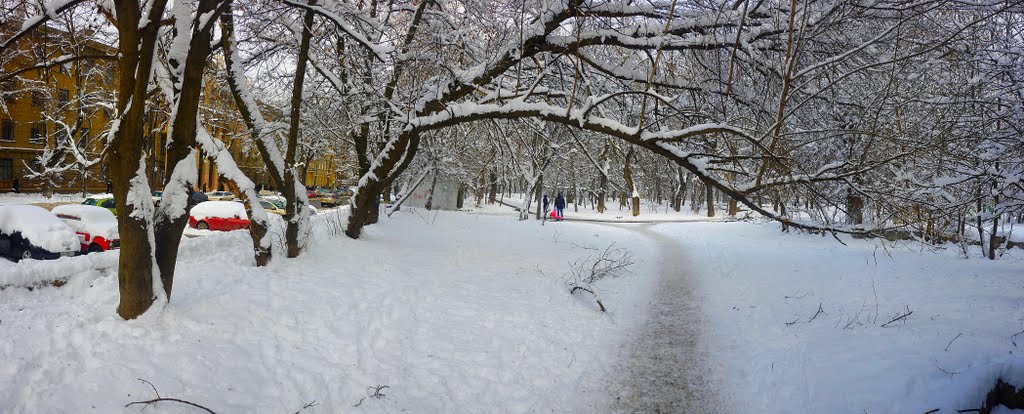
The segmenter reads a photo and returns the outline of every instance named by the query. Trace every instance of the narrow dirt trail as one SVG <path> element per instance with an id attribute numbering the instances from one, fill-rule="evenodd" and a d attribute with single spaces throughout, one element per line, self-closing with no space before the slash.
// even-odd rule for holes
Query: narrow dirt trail
<path id="1" fill-rule="evenodd" d="M 639 320 L 634 331 L 618 351 L 618 362 L 611 368 L 608 380 L 608 390 L 612 398 L 611 412 L 622 413 L 718 413 L 722 411 L 711 369 L 706 365 L 707 353 L 701 342 L 705 326 L 699 300 L 687 273 L 688 265 L 683 247 L 670 238 L 652 230 L 653 225 L 621 227 L 632 229 L 655 241 L 658 246 L 656 257 L 659 276 L 649 301 L 648 314 Z"/>

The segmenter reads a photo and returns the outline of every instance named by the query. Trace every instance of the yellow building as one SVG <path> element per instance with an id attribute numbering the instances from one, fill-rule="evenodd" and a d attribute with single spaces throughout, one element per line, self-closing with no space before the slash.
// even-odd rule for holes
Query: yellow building
<path id="1" fill-rule="evenodd" d="M 108 170 L 103 150 L 116 92 L 116 63 L 113 59 L 79 60 L 42 69 L 27 69 L 68 56 L 95 55 L 116 56 L 116 49 L 88 40 L 75 42 L 75 35 L 42 26 L 35 34 L 21 39 L 11 48 L 0 52 L 0 167 L 0 192 L 13 191 L 16 182 L 21 192 L 75 192 L 79 191 L 102 192 L 107 190 Z M 202 107 L 204 123 L 211 135 L 225 143 L 241 170 L 261 188 L 270 188 L 274 185 L 256 148 L 251 145 L 248 131 L 240 119 L 232 97 L 220 81 L 210 78 L 206 83 Z M 148 179 L 152 189 L 161 190 L 169 170 L 165 149 L 167 145 L 169 122 L 166 109 L 153 104 L 146 114 L 146 146 Z M 40 156 L 65 138 L 68 130 L 74 135 L 75 141 L 89 159 L 99 161 L 88 168 L 73 168 L 48 180 L 30 177 L 32 171 L 41 171 Z M 318 153 L 308 164 L 305 174 L 305 184 L 332 188 L 336 180 L 332 156 Z M 201 155 L 196 159 L 199 175 L 195 188 L 201 191 L 212 191 L 226 188 L 212 159 Z M 6 38 L 21 26 L 17 22 L 0 24 L 0 38 Z M 73 162 L 75 158 L 69 155 L 63 161 Z"/>
<path id="2" fill-rule="evenodd" d="M 102 159 L 102 134 L 109 126 L 110 108 L 106 105 L 112 101 L 116 83 L 113 60 L 78 60 L 67 64 L 49 65 L 45 64 L 74 53 L 93 55 L 113 55 L 115 51 L 104 45 L 85 40 L 77 41 L 63 32 L 43 27 L 30 36 L 21 39 L 11 48 L 2 52 L 0 78 L 0 178 L 0 191 L 12 191 L 16 181 L 22 192 L 39 191 L 79 191 L 85 188 L 91 191 L 105 190 L 106 175 L 100 162 L 88 168 L 73 168 L 48 180 L 29 177 L 32 171 L 40 172 L 43 168 L 40 158 L 46 148 L 53 148 L 58 141 L 64 142 L 70 132 L 78 147 L 89 159 Z M 7 37 L 17 28 L 15 24 L 0 25 L 0 36 Z"/>

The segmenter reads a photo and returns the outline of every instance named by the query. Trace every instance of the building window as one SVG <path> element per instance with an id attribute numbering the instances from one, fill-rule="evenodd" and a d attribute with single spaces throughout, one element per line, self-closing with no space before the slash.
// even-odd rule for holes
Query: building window
<path id="1" fill-rule="evenodd" d="M 32 124 L 30 132 L 30 144 L 41 144 L 45 143 L 46 127 L 45 122 L 37 122 Z"/>
<path id="2" fill-rule="evenodd" d="M 69 99 L 69 90 L 65 89 L 59 89 L 58 93 L 59 101 L 60 105 L 64 105 L 68 103 Z"/>
<path id="3" fill-rule="evenodd" d="M 45 100 L 45 94 L 41 91 L 32 91 L 31 96 L 31 105 L 34 107 L 43 107 Z"/>
<path id="4" fill-rule="evenodd" d="M 4 159 L 0 159 L 0 181 L 9 180 L 13 179 L 13 160 L 6 158 Z"/>
<path id="5" fill-rule="evenodd" d="M 80 128 L 80 137 L 78 142 L 78 146 L 80 150 L 87 151 L 89 143 L 90 136 L 89 138 L 90 128 Z"/>
<path id="6" fill-rule="evenodd" d="M 14 89 L 14 85 L 12 81 L 8 81 L 0 84 L 0 95 L 5 103 L 13 103 L 15 100 Z"/>
<path id="7" fill-rule="evenodd" d="M 0 124 L 0 140 L 9 141 L 14 141 L 14 124 L 12 120 L 3 120 Z"/>

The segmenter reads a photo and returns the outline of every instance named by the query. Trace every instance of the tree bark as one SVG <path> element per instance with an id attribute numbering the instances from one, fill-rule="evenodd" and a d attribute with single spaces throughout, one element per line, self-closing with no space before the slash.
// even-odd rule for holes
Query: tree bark
<path id="1" fill-rule="evenodd" d="M 118 123 L 111 145 L 112 155 L 110 164 L 115 203 L 119 215 L 118 226 L 121 245 L 118 268 L 119 302 L 117 312 L 123 319 L 134 319 L 147 311 L 155 299 L 153 247 L 151 243 L 153 205 L 150 198 L 136 199 L 129 205 L 128 195 L 148 190 L 148 182 L 144 179 L 143 146 L 139 137 L 144 135 L 144 116 L 149 81 L 153 66 L 156 40 L 162 15 L 166 5 L 166 0 L 153 0 L 149 5 L 148 23 L 140 28 L 139 23 L 143 18 L 138 1 L 122 0 L 114 3 L 120 55 L 118 60 L 119 74 L 117 107 Z"/>
<path id="2" fill-rule="evenodd" d="M 304 18 L 299 50 L 296 62 L 296 69 L 291 98 L 290 121 L 285 162 L 283 193 L 286 199 L 286 211 L 285 215 L 286 227 L 286 253 L 289 258 L 298 257 L 301 249 L 299 237 L 301 221 L 305 206 L 298 197 L 296 192 L 301 185 L 295 176 L 295 164 L 301 112 L 302 94 L 308 60 L 312 27 L 314 18 L 314 12 L 306 10 Z M 310 5 L 315 4 L 315 0 L 310 0 Z"/>

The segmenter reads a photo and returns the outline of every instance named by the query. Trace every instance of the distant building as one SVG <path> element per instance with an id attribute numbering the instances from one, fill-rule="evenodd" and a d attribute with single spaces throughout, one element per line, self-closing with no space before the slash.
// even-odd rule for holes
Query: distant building
<path id="1" fill-rule="evenodd" d="M 453 211 L 458 209 L 461 202 L 460 183 L 448 177 L 442 176 L 427 176 L 412 192 L 409 197 L 403 204 L 404 206 L 422 208 L 426 208 L 429 199 L 431 209 L 438 210 L 446 210 Z"/>
<path id="2" fill-rule="evenodd" d="M 84 116 L 74 138 L 89 159 L 101 158 L 100 162 L 85 170 L 70 170 L 48 190 L 56 192 L 105 192 L 110 164 L 103 158 L 104 134 L 112 116 L 110 106 L 116 100 L 117 64 L 112 58 L 84 59 L 46 69 L 22 70 L 39 64 L 34 56 L 51 60 L 75 54 L 114 57 L 117 53 L 116 48 L 91 41 L 69 43 L 69 34 L 44 25 L 33 34 L 19 40 L 13 47 L 0 53 L 0 192 L 12 191 L 17 178 L 22 192 L 39 192 L 47 189 L 44 179 L 28 179 L 29 169 L 42 170 L 36 159 L 65 132 L 54 120 L 73 126 L 80 109 Z M 265 188 L 273 188 L 274 184 L 238 113 L 230 92 L 220 82 L 210 81 L 204 84 L 202 109 L 205 127 L 212 136 L 225 144 L 239 167 L 253 182 Z M 170 168 L 167 158 L 169 120 L 163 108 L 154 108 L 145 113 L 146 163 L 150 188 L 162 190 Z M 337 179 L 335 158 L 329 153 L 319 153 L 304 161 L 303 180 L 309 186 L 332 187 Z M 210 191 L 226 188 L 212 159 L 200 153 L 196 158 L 198 175 L 195 189 Z M 20 29 L 21 23 L 14 20 L 0 23 L 0 39 Z M 272 119 L 282 115 L 268 110 L 267 116 Z"/>

